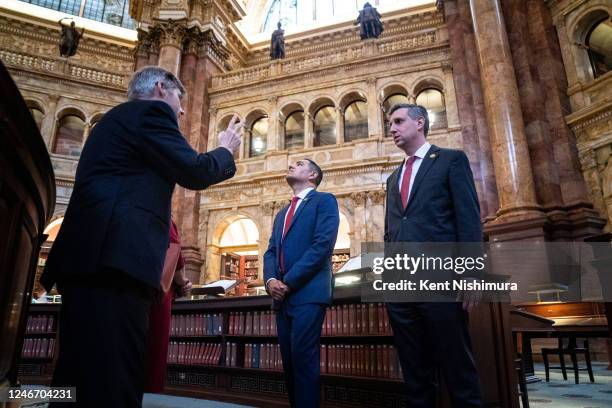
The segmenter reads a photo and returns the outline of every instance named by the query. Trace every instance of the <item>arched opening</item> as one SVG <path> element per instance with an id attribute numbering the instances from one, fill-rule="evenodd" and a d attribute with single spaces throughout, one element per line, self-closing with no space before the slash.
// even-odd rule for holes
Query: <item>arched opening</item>
<path id="1" fill-rule="evenodd" d="M 63 116 L 58 122 L 57 128 L 54 140 L 53 153 L 76 157 L 80 156 L 82 148 L 85 123 L 81 117 L 73 113 L 70 113 Z"/>
<path id="2" fill-rule="evenodd" d="M 265 154 L 267 149 L 268 121 L 267 115 L 255 120 L 252 125 L 250 129 L 249 146 L 249 157 L 256 157 L 261 156 Z"/>
<path id="3" fill-rule="evenodd" d="M 284 141 L 286 150 L 296 150 L 304 147 L 304 140 L 305 118 L 303 110 L 297 110 L 288 115 L 284 125 L 285 137 Z"/>
<path id="4" fill-rule="evenodd" d="M 429 116 L 429 130 L 444 129 L 447 127 L 446 112 L 444 97 L 442 92 L 434 88 L 426 88 L 417 95 L 416 103 L 426 108 Z"/>
<path id="5" fill-rule="evenodd" d="M 227 225 L 220 236 L 219 243 L 219 248 L 221 255 L 221 264 L 220 279 L 225 279 L 240 280 L 241 283 L 236 286 L 229 294 L 240 296 L 256 293 L 256 287 L 263 285 L 262 281 L 259 276 L 259 253 L 258 248 L 259 242 L 259 232 L 255 223 L 249 218 L 245 216 L 239 216 Z"/>
<path id="6" fill-rule="evenodd" d="M 344 111 L 344 141 L 349 142 L 354 140 L 363 139 L 368 137 L 368 120 L 367 103 L 363 100 L 357 100 L 347 105 Z"/>
<path id="7" fill-rule="evenodd" d="M 585 43 L 589 57 L 590 64 L 595 78 L 604 74 L 612 70 L 612 23 L 608 15 L 606 17 L 597 21 L 586 34 Z"/>
<path id="8" fill-rule="evenodd" d="M 44 113 L 40 108 L 33 106 L 29 106 L 29 110 L 39 130 L 40 131 L 42 123 L 44 117 Z"/>
<path id="9" fill-rule="evenodd" d="M 314 116 L 314 122 L 313 131 L 314 135 L 313 144 L 314 147 L 330 145 L 336 144 L 337 137 L 335 127 L 336 129 L 336 112 L 334 106 L 329 105 L 321 107 L 317 110 Z"/>

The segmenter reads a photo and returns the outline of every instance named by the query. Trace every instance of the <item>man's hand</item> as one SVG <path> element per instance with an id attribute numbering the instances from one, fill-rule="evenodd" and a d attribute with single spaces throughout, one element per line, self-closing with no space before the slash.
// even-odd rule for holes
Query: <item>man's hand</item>
<path id="1" fill-rule="evenodd" d="M 274 300 L 278 301 L 282 301 L 289 291 L 289 287 L 278 279 L 271 279 L 268 284 L 268 290 Z"/>
<path id="2" fill-rule="evenodd" d="M 219 133 L 218 138 L 218 145 L 227 149 L 233 154 L 237 151 L 242 141 L 242 137 L 241 133 L 243 126 L 243 122 L 238 121 L 238 116 L 234 114 L 229 123 L 227 129 Z"/>
<path id="3" fill-rule="evenodd" d="M 470 291 L 463 291 L 463 290 L 458 293 L 457 297 L 457 301 L 462 303 L 463 310 L 467 311 L 468 313 L 478 306 L 482 297 L 482 292 L 478 290 Z M 465 279 L 471 279 L 470 277 Z"/>

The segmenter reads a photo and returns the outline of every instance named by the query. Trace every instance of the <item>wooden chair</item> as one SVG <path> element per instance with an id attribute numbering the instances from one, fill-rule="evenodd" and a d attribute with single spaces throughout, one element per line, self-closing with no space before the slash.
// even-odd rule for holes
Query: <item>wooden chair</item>
<path id="1" fill-rule="evenodd" d="M 575 383 L 579 384 L 579 371 L 584 370 L 588 371 L 590 381 L 594 383 L 594 377 L 592 369 L 590 353 L 588 341 L 587 339 L 584 340 L 583 347 L 577 347 L 575 337 L 568 337 L 568 347 L 564 347 L 564 342 L 562 337 L 558 337 L 558 348 L 542 348 L 542 356 L 544 361 L 546 380 L 546 382 L 549 382 L 549 369 L 560 369 L 562 372 L 564 380 L 567 380 L 567 374 L 564 356 L 568 353 L 570 356 L 575 377 Z M 549 366 L 548 355 L 558 355 L 560 363 L 560 366 Z M 578 367 L 577 354 L 584 354 L 586 367 Z"/>
<path id="2" fill-rule="evenodd" d="M 517 358 L 514 359 L 514 365 L 516 373 L 517 373 L 519 389 L 519 394 L 521 401 L 522 408 L 529 408 L 529 402 L 527 388 L 527 384 L 525 378 L 525 373 L 523 359 L 521 354 L 517 352 Z"/>

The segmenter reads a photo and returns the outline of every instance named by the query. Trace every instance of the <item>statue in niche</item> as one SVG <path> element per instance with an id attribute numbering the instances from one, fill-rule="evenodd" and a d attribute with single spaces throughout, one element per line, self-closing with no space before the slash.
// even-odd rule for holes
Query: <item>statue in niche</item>
<path id="1" fill-rule="evenodd" d="M 359 15 L 355 24 L 360 24 L 360 35 L 361 39 L 378 38 L 383 30 L 383 26 L 381 21 L 381 17 L 376 8 L 372 7 L 369 2 L 365 2 L 363 10 L 359 11 Z"/>
<path id="2" fill-rule="evenodd" d="M 273 32 L 271 37 L 270 56 L 272 60 L 276 59 L 280 59 L 285 57 L 284 31 L 281 28 L 281 24 L 279 21 L 277 25 L 278 28 Z"/>
<path id="3" fill-rule="evenodd" d="M 59 47 L 61 57 L 70 57 L 76 54 L 79 42 L 84 33 L 84 27 L 79 34 L 78 30 L 75 27 L 75 23 L 73 20 L 68 27 L 61 22 L 67 18 L 63 18 L 58 21 L 59 25 L 60 24 L 62 32 Z"/>

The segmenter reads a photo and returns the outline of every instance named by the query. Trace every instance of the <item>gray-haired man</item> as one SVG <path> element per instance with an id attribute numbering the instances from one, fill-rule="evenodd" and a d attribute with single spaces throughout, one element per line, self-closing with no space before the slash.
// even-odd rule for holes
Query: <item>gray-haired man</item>
<path id="1" fill-rule="evenodd" d="M 185 88 L 173 74 L 159 67 L 146 67 L 135 73 L 128 87 L 128 101 L 110 110 L 93 129 L 83 149 L 76 173 L 74 188 L 61 229 L 49 255 L 41 281 L 48 291 L 56 282 L 62 298 L 58 361 L 52 385 L 76 387 L 77 404 L 71 403 L 69 407 L 141 407 L 144 379 L 144 348 L 150 303 L 159 283 L 169 238 L 171 199 L 175 184 L 191 189 L 202 189 L 232 177 L 235 172 L 233 153 L 241 143 L 240 124 L 234 117 L 225 131 L 218 134 L 219 148 L 203 154 L 194 151 L 180 133 L 177 120 L 182 111 L 181 100 Z"/>

